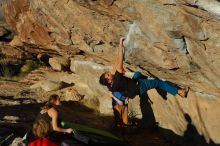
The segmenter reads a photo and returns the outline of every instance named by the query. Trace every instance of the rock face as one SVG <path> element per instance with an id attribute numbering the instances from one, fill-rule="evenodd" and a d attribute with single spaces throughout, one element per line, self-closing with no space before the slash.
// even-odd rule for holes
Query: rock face
<path id="1" fill-rule="evenodd" d="M 6 29 L 4 27 L 0 27 L 0 37 L 1 37 L 8 33 Z"/>
<path id="2" fill-rule="evenodd" d="M 147 93 L 153 104 L 150 105 L 147 101 L 139 107 L 139 97 L 133 99 L 130 104 L 130 110 L 134 110 L 138 115 L 149 116 L 144 114 L 144 106 L 152 107 L 156 121 L 159 122 L 159 126 L 170 130 L 179 135 L 185 135 L 189 124 L 193 124 L 198 131 L 198 134 L 204 136 L 207 142 L 220 143 L 220 121 L 219 117 L 220 101 L 219 97 L 220 95 L 220 36 L 220 2 L 217 0 L 199 0 L 195 1 L 187 0 L 139 0 L 135 1 L 131 0 L 123 0 L 117 1 L 103 0 L 97 1 L 89 0 L 85 1 L 79 0 L 72 1 L 66 0 L 52 0 L 48 1 L 40 0 L 9 0 L 4 8 L 6 21 L 11 25 L 17 35 L 14 39 L 13 45 L 24 45 L 39 46 L 31 49 L 37 53 L 43 51 L 48 52 L 54 51 L 66 58 L 71 59 L 71 65 L 70 70 L 80 77 L 74 81 L 76 88 L 81 95 L 85 95 L 84 98 L 85 103 L 92 105 L 102 113 L 108 114 L 112 112 L 111 107 L 111 99 L 108 98 L 107 89 L 99 85 L 98 78 L 102 72 L 110 68 L 109 66 L 113 64 L 119 39 L 122 35 L 126 36 L 125 45 L 125 57 L 126 67 L 132 70 L 138 70 L 147 75 L 152 75 L 156 77 L 170 81 L 181 86 L 187 85 L 191 87 L 187 100 L 167 95 L 167 100 L 164 100 L 156 90 L 151 90 Z M 188 119 L 185 115 L 191 118 L 191 123 Z"/>
<path id="3" fill-rule="evenodd" d="M 69 66 L 69 62 L 68 59 L 67 59 L 60 57 L 54 57 L 49 59 L 49 63 L 54 70 L 61 71 L 66 69 L 69 68 L 70 64 Z"/>

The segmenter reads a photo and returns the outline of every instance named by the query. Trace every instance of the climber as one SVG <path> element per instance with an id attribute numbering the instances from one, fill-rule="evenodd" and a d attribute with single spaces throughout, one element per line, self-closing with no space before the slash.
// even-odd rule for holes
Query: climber
<path id="1" fill-rule="evenodd" d="M 100 84 L 107 86 L 109 90 L 113 93 L 115 92 L 119 92 L 122 96 L 129 98 L 131 98 L 137 95 L 142 96 L 140 95 L 146 94 L 146 91 L 154 88 L 158 88 L 163 90 L 173 95 L 174 96 L 179 95 L 184 98 L 186 97 L 189 90 L 189 88 L 187 87 L 178 89 L 177 87 L 170 84 L 165 81 L 163 81 L 159 79 L 154 79 L 142 78 L 141 74 L 138 72 L 135 73 L 132 79 L 124 76 L 123 61 L 123 43 L 125 39 L 126 38 L 121 38 L 118 50 L 117 59 L 116 63 L 111 72 L 106 72 L 101 75 L 99 80 Z"/>

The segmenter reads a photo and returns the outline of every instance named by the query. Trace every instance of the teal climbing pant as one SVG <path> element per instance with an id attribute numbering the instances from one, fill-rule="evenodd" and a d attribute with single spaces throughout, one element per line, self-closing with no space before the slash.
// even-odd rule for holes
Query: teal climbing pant
<path id="1" fill-rule="evenodd" d="M 133 76 L 133 79 L 138 80 L 139 86 L 140 84 L 140 95 L 145 93 L 146 91 L 154 88 L 158 88 L 167 92 L 173 95 L 173 96 L 177 96 L 176 95 L 178 91 L 178 88 L 177 87 L 170 84 L 165 81 L 158 79 L 144 79 L 142 78 L 142 74 L 139 72 L 135 72 Z"/>

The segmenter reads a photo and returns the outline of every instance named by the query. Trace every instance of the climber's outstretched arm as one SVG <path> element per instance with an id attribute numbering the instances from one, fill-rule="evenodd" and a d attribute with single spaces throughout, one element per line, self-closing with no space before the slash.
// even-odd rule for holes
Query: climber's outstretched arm
<path id="1" fill-rule="evenodd" d="M 121 39 L 120 37 L 120 42 L 117 55 L 115 66 L 113 67 L 112 74 L 114 74 L 116 70 L 121 73 L 123 72 L 123 43 L 125 39 L 123 36 Z"/>

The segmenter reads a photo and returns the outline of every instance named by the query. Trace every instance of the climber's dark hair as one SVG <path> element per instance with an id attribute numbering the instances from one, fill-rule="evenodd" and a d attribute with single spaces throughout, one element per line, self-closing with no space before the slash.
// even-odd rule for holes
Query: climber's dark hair
<path id="1" fill-rule="evenodd" d="M 99 79 L 99 83 L 105 86 L 109 86 L 109 84 L 106 79 L 105 76 L 106 72 L 102 74 Z"/>
<path id="2" fill-rule="evenodd" d="M 59 97 L 60 96 L 56 94 L 52 94 L 49 98 L 48 103 L 51 104 L 53 104 L 56 100 L 57 102 L 57 100 Z"/>
<path id="3" fill-rule="evenodd" d="M 53 94 L 51 95 L 50 96 L 48 100 L 44 106 L 40 108 L 42 109 L 40 110 L 46 110 L 51 109 L 49 108 L 56 106 L 54 105 L 57 100 L 58 100 L 59 96 L 60 95 L 54 94 Z"/>

